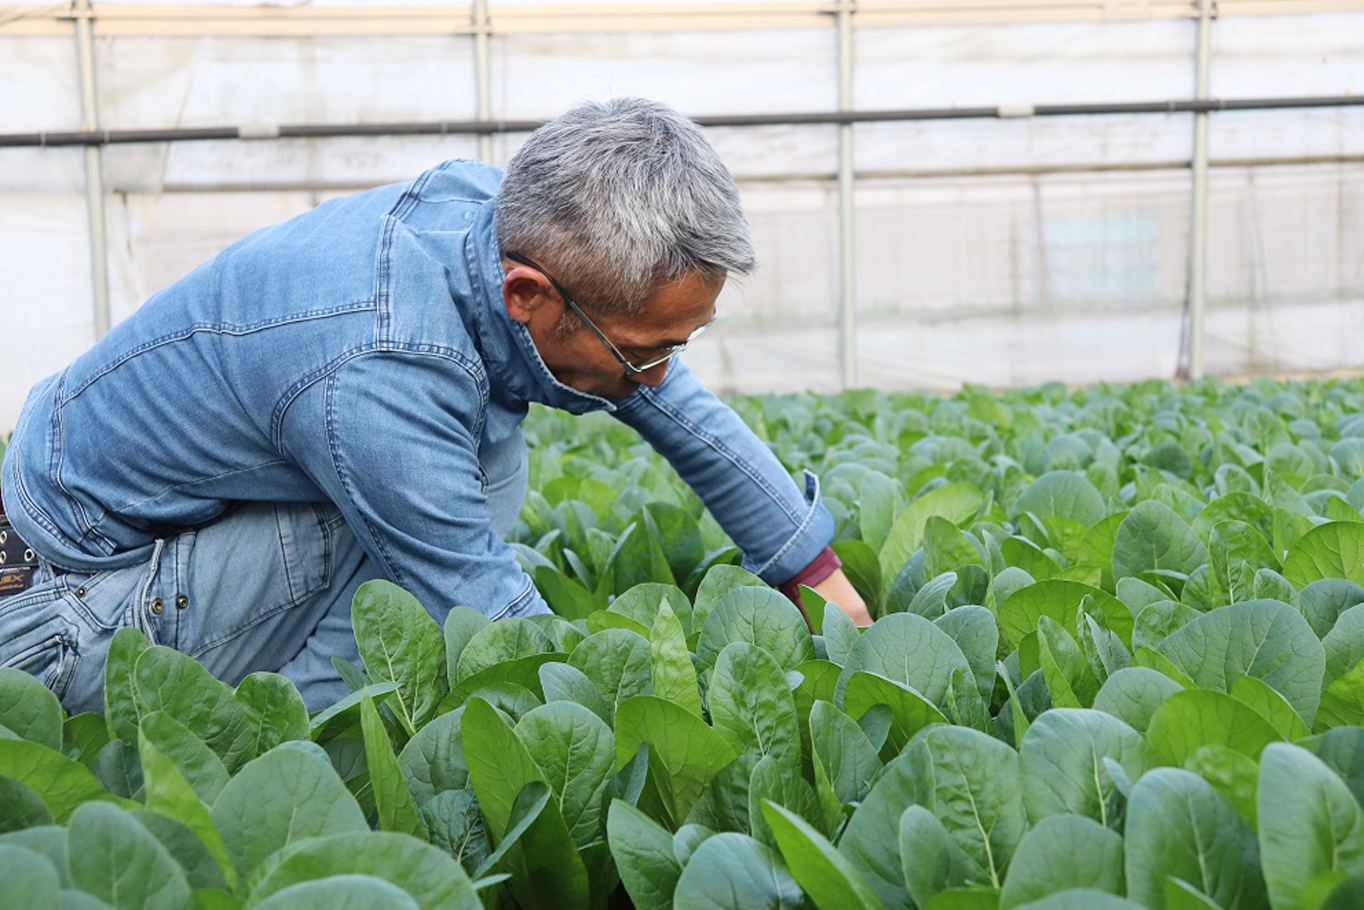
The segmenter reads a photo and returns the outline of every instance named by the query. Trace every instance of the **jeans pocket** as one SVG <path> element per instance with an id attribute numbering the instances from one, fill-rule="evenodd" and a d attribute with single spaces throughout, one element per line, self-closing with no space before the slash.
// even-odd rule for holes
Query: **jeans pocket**
<path id="1" fill-rule="evenodd" d="M 19 669 L 39 679 L 60 698 L 69 682 L 79 657 L 77 627 L 65 613 L 66 607 L 62 598 L 63 586 L 55 580 L 50 580 L 23 593 L 0 601 L 0 667 Z"/>
<path id="2" fill-rule="evenodd" d="M 334 527 L 330 519 L 334 511 L 317 505 L 278 505 L 275 509 L 284 574 L 292 605 L 298 605 L 330 583 L 333 552 Z"/>

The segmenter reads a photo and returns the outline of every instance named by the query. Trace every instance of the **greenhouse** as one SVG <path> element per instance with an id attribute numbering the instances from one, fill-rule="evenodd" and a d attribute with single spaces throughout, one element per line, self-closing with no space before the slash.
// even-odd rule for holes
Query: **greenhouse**
<path id="1" fill-rule="evenodd" d="M 0 6 L 0 853 L 5 907 L 141 910 L 560 908 L 962 910 L 1353 910 L 1364 906 L 1364 354 L 1364 0 L 465 0 L 455 3 L 74 0 Z"/>

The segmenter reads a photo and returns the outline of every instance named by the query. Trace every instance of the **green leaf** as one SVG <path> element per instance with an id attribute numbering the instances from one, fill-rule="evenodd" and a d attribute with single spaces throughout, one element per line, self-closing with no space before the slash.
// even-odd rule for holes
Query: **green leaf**
<path id="1" fill-rule="evenodd" d="M 701 717 L 702 709 L 696 672 L 686 641 L 683 626 L 665 600 L 659 607 L 650 636 L 650 658 L 654 692 L 659 696 L 675 702 Z"/>
<path id="2" fill-rule="evenodd" d="M 1019 498 L 1016 507 L 1019 512 L 1031 512 L 1041 518 L 1059 516 L 1076 521 L 1090 528 L 1108 515 L 1108 510 L 1099 491 L 1083 474 L 1074 471 L 1058 470 L 1042 474 L 1027 487 Z"/>
<path id="3" fill-rule="evenodd" d="M 1132 614 L 1122 601 L 1102 590 L 1079 582 L 1059 579 L 1038 582 L 1014 592 L 1000 605 L 998 619 L 1000 632 L 1009 644 L 1016 646 L 1030 633 L 1038 628 L 1041 617 L 1046 616 L 1057 622 L 1072 636 L 1078 632 L 1077 619 L 1081 605 L 1088 597 L 1107 625 L 1124 644 L 1132 641 L 1133 631 Z"/>
<path id="4" fill-rule="evenodd" d="M 672 835 L 642 812 L 618 799 L 612 801 L 608 814 L 607 831 L 612 855 L 615 860 L 622 882 L 635 907 L 641 910 L 669 910 L 682 866 L 674 854 Z"/>
<path id="5" fill-rule="evenodd" d="M 1169 507 L 1156 500 L 1147 500 L 1137 504 L 1123 521 L 1114 540 L 1112 562 L 1114 577 L 1119 578 L 1154 571 L 1171 571 L 1187 575 L 1208 560 L 1208 551 L 1193 529 Z"/>
<path id="6" fill-rule="evenodd" d="M 249 675 L 237 686 L 235 697 L 245 710 L 248 719 L 251 742 L 247 748 L 247 755 L 252 758 L 290 740 L 309 740 L 311 730 L 306 706 L 294 683 L 278 673 L 257 672 Z"/>
<path id="7" fill-rule="evenodd" d="M 1128 803 L 1125 845 L 1128 896 L 1154 910 L 1166 908 L 1166 882 L 1169 876 L 1184 880 L 1227 910 L 1250 910 L 1264 906 L 1264 884 L 1258 873 L 1255 836 L 1232 804 L 1200 777 L 1176 768 L 1158 768 L 1147 773 L 1136 783 Z"/>
<path id="8" fill-rule="evenodd" d="M 190 888 L 179 866 L 157 839 L 124 810 L 106 803 L 92 802 L 81 806 L 72 816 L 68 834 L 68 854 L 71 878 L 75 886 L 121 910 L 181 910 L 191 902 Z"/>
<path id="9" fill-rule="evenodd" d="M 1253 830 L 1257 828 L 1257 789 L 1259 774 L 1259 766 L 1257 762 L 1223 745 L 1214 744 L 1201 747 L 1186 759 L 1184 768 L 1200 776 L 1209 783 L 1236 808 Z"/>
<path id="10" fill-rule="evenodd" d="M 964 566 L 983 563 L 985 559 L 953 522 L 936 515 L 927 517 L 925 522 L 923 543 L 926 575 L 936 577 Z"/>
<path id="11" fill-rule="evenodd" d="M 978 863 L 964 852 L 936 816 L 922 806 L 911 805 L 899 816 L 897 852 L 901 860 L 905 892 L 915 905 L 923 907 L 939 895 L 970 881 L 978 880 L 986 874 Z"/>
<path id="12" fill-rule="evenodd" d="M 843 564 L 843 570 L 856 592 L 862 596 L 872 616 L 879 616 L 883 598 L 883 591 L 880 566 L 876 550 L 862 540 L 843 540 L 833 542 L 832 548 Z"/>
<path id="13" fill-rule="evenodd" d="M 482 906 L 466 873 L 455 860 L 440 850 L 407 835 L 395 833 L 366 832 L 340 834 L 304 840 L 295 845 L 253 886 L 249 907 L 295 884 L 346 874 L 372 875 L 402 888 L 422 910 L 481 910 Z"/>
<path id="14" fill-rule="evenodd" d="M 42 797 L 53 817 L 59 823 L 64 823 L 77 806 L 88 801 L 109 798 L 104 789 L 87 768 L 61 754 L 37 743 L 16 739 L 0 738 L 0 775 L 20 781 L 35 791 Z"/>
<path id="15" fill-rule="evenodd" d="M 614 599 L 608 608 L 609 612 L 627 617 L 646 630 L 653 626 L 660 610 L 664 605 L 668 606 L 683 625 L 690 620 L 691 605 L 683 592 L 675 585 L 656 582 L 646 582 L 637 584 Z"/>
<path id="16" fill-rule="evenodd" d="M 950 610 L 933 622 L 955 641 L 970 666 L 972 677 L 978 691 L 983 698 L 989 699 L 994 689 L 995 679 L 995 664 L 999 641 L 999 632 L 993 614 L 983 606 L 967 605 Z"/>
<path id="17" fill-rule="evenodd" d="M 439 793 L 448 790 L 461 790 L 468 785 L 469 776 L 464 757 L 461 721 L 464 709 L 462 707 L 437 717 L 421 729 L 406 745 L 398 757 L 398 763 L 416 805 L 421 806 Z"/>
<path id="18" fill-rule="evenodd" d="M 586 910 L 589 904 L 589 872 L 573 842 L 548 786 L 542 781 L 530 781 L 518 794 L 512 808 L 507 835 L 494 854 L 490 856 L 481 872 L 503 871 L 511 874 L 510 887 L 520 906 L 532 910 L 543 908 Z"/>
<path id="19" fill-rule="evenodd" d="M 465 705 L 461 726 L 464 744 L 464 757 L 472 785 L 494 838 L 500 841 L 506 833 L 512 818 L 512 809 L 518 795 L 527 784 L 536 781 L 547 784 L 544 774 L 514 731 L 492 706 L 483 699 L 474 697 Z"/>
<path id="20" fill-rule="evenodd" d="M 464 649 L 475 634 L 491 624 L 491 620 L 481 613 L 467 606 L 455 606 L 446 616 L 443 629 L 443 637 L 445 645 L 446 670 L 448 684 L 451 688 L 460 680 L 457 670 L 458 662 Z"/>
<path id="21" fill-rule="evenodd" d="M 620 703 L 634 696 L 653 693 L 649 643 L 646 638 L 627 630 L 606 630 L 589 636 L 575 648 L 569 659 L 569 664 L 580 671 L 597 687 L 604 699 L 609 713 L 608 722 L 614 722 L 616 712 Z"/>
<path id="22" fill-rule="evenodd" d="M 260 910 L 419 910 L 418 904 L 401 888 L 374 876 L 364 875 L 341 874 L 314 881 L 301 882 L 283 889 L 255 906 Z"/>
<path id="23" fill-rule="evenodd" d="M 990 886 L 998 888 L 1014 850 L 1027 827 L 1018 754 L 1012 748 L 986 734 L 967 728 L 941 725 L 930 728 L 912 742 L 908 750 L 925 774 L 928 792 L 923 804 L 938 817 L 962 851 L 985 871 Z"/>
<path id="24" fill-rule="evenodd" d="M 906 890 L 907 868 L 902 868 L 901 815 L 910 807 L 921 802 L 922 775 L 908 754 L 902 754 L 887 765 L 870 792 L 853 813 L 839 841 L 839 848 L 888 908 L 907 908 L 912 895 Z M 907 862 L 917 863 L 918 857 L 927 855 L 923 850 L 915 849 Z M 934 816 L 920 806 L 921 811 L 941 827 Z"/>
<path id="25" fill-rule="evenodd" d="M 0 843 L 0 880 L 4 880 L 7 905 L 22 910 L 43 910 L 57 907 L 61 883 L 56 869 L 43 854 L 19 845 L 8 843 Z"/>
<path id="26" fill-rule="evenodd" d="M 1273 726 L 1282 738 L 1292 741 L 1306 737 L 1309 733 L 1307 726 L 1282 694 L 1255 677 L 1245 676 L 1235 681 L 1230 693 L 1236 699 L 1252 707 Z"/>
<path id="27" fill-rule="evenodd" d="M 1305 889 L 1320 876 L 1337 871 L 1354 872 L 1364 867 L 1364 812 L 1343 781 L 1325 764 L 1305 749 L 1282 742 L 1268 745 L 1260 759 L 1261 769 L 1258 793 L 1259 845 L 1260 861 L 1273 908 L 1295 908 Z"/>
<path id="28" fill-rule="evenodd" d="M 736 641 L 726 646 L 720 653 L 709 685 L 709 706 L 714 728 L 738 754 L 751 753 L 758 756 L 774 755 L 778 760 L 794 765 L 800 763 L 801 743 L 794 701 L 778 664 L 766 650 L 743 641 Z"/>
<path id="29" fill-rule="evenodd" d="M 99 714 L 91 713 L 83 713 L 69 717 L 64 721 L 62 729 L 62 751 L 68 756 L 88 767 L 99 753 L 110 740 L 106 719 Z"/>
<path id="30" fill-rule="evenodd" d="M 361 722 L 368 770 L 381 828 L 386 831 L 411 834 L 418 837 L 425 837 L 425 831 L 410 791 L 401 770 L 389 736 L 372 698 L 367 693 L 362 697 Z"/>
<path id="31" fill-rule="evenodd" d="M 153 646 L 142 651 L 134 670 L 134 682 L 141 715 L 162 710 L 200 737 L 223 761 L 229 772 L 233 772 L 252 757 L 256 739 L 253 735 L 251 719 L 243 705 L 236 700 L 233 689 L 217 679 L 205 668 L 188 656 L 165 646 Z"/>
<path id="32" fill-rule="evenodd" d="M 1057 709 L 1044 712 L 1030 725 L 1019 750 L 1023 801 L 1032 820 L 1038 822 L 1052 815 L 1082 815 L 1106 826 L 1116 827 L 1121 817 L 1121 798 L 1103 760 L 1108 757 L 1121 765 L 1131 779 L 1138 779 L 1152 763 L 1145 741 L 1138 732 L 1116 718 L 1097 710 Z"/>
<path id="33" fill-rule="evenodd" d="M 820 628 L 825 644 L 825 649 L 829 660 L 840 665 L 845 664 L 860 634 L 851 617 L 841 609 L 825 611 Z"/>
<path id="34" fill-rule="evenodd" d="M 1086 888 L 1118 895 L 1124 892 L 1124 846 L 1122 836 L 1090 818 L 1073 815 L 1055 815 L 1041 821 L 1024 835 L 1012 859 L 1000 895 L 999 908 L 1005 910 L 1069 889 Z"/>
<path id="35" fill-rule="evenodd" d="M 614 706 L 608 706 L 599 689 L 582 671 L 566 663 L 545 663 L 539 670 L 539 674 L 546 703 L 557 701 L 567 701 L 583 705 L 591 710 L 606 722 L 611 723 Z"/>
<path id="36" fill-rule="evenodd" d="M 715 565 L 707 572 L 698 588 L 694 601 L 691 623 L 692 630 L 700 631 L 710 614 L 727 593 L 740 587 L 768 588 L 766 584 L 756 575 L 738 566 L 728 565 Z"/>
<path id="37" fill-rule="evenodd" d="M 171 759 L 159 750 L 144 734 L 140 734 L 138 748 L 144 776 L 147 808 L 181 822 L 197 835 L 217 863 L 220 873 L 229 887 L 235 889 L 238 883 L 238 876 L 233 860 L 210 814 Z"/>
<path id="38" fill-rule="evenodd" d="M 1209 542 L 1211 571 L 1224 601 L 1230 603 L 1254 598 L 1254 575 L 1262 568 L 1280 569 L 1279 562 L 1265 538 L 1252 525 L 1239 521 L 1223 521 L 1212 528 Z"/>
<path id="39" fill-rule="evenodd" d="M 1076 708 L 1089 707 L 1100 685 L 1077 642 L 1060 624 L 1045 616 L 1039 620 L 1037 637 L 1041 669 L 1053 702 L 1057 707 Z"/>
<path id="40" fill-rule="evenodd" d="M 763 806 L 762 812 L 775 837 L 782 855 L 802 889 L 820 910 L 839 910 L 846 907 L 855 907 L 861 910 L 881 910 L 884 906 L 850 862 L 839 853 L 829 841 L 801 817 L 768 800 Z"/>
<path id="41" fill-rule="evenodd" d="M 1180 766 L 1201 747 L 1214 744 L 1228 747 L 1252 759 L 1258 759 L 1261 749 L 1280 738 L 1273 726 L 1251 707 L 1224 693 L 1198 689 L 1174 693 L 1154 713 L 1147 731 L 1148 739 L 1160 763 Z"/>
<path id="42" fill-rule="evenodd" d="M 784 671 L 816 657 L 810 630 L 800 610 L 783 595 L 773 589 L 744 587 L 733 590 L 724 595 L 701 627 L 696 654 L 703 665 L 713 666 L 723 648 L 734 642 L 746 642 L 768 651 Z"/>
<path id="43" fill-rule="evenodd" d="M 134 678 L 135 666 L 142 653 L 152 647 L 152 643 L 136 628 L 126 626 L 117 630 L 112 638 L 106 660 L 104 676 L 104 712 L 111 737 L 130 743 L 136 742 L 140 710 L 136 694 Z"/>
<path id="44" fill-rule="evenodd" d="M 1014 910 L 1144 910 L 1141 905 L 1105 892 L 1092 889 L 1068 889 L 1050 895 L 1039 900 L 1016 906 Z"/>
<path id="45" fill-rule="evenodd" d="M 0 834 L 38 826 L 53 824 L 53 817 L 42 797 L 34 790 L 22 782 L 8 777 L 0 777 L 0 805 L 4 811 L 0 815 Z"/>
<path id="46" fill-rule="evenodd" d="M 912 688 L 924 698 L 936 705 L 944 704 L 948 686 L 953 672 L 959 668 L 971 675 L 972 669 L 961 649 L 948 633 L 925 617 L 906 613 L 884 617 L 860 635 L 840 676 L 835 699 L 837 703 L 853 674 L 860 671 L 875 674 Z"/>
<path id="47" fill-rule="evenodd" d="M 1358 522 L 1336 521 L 1313 527 L 1296 540 L 1288 550 L 1283 563 L 1283 574 L 1291 584 L 1300 589 L 1309 583 L 1326 578 L 1341 578 L 1359 584 L 1364 584 L 1364 523 Z"/>
<path id="48" fill-rule="evenodd" d="M 1328 686 L 1355 666 L 1364 658 L 1364 609 L 1352 607 L 1342 612 L 1330 630 L 1321 638 L 1326 660 L 1326 665 L 1324 682 Z"/>
<path id="49" fill-rule="evenodd" d="M 535 568 L 533 575 L 535 584 L 554 613 L 570 620 L 585 619 L 602 606 L 592 591 L 552 566 L 540 566 Z M 449 634 L 449 625 L 447 620 L 447 637 Z"/>
<path id="50" fill-rule="evenodd" d="M 815 701 L 809 715 L 809 725 L 811 740 L 811 759 L 816 764 L 817 773 L 822 773 L 840 804 L 847 804 L 859 801 L 866 795 L 882 766 L 875 747 L 860 726 L 848 715 L 826 700 Z"/>
<path id="51" fill-rule="evenodd" d="M 1145 667 L 1129 667 L 1117 671 L 1104 683 L 1094 700 L 1094 709 L 1113 715 L 1142 734 L 1147 730 L 1151 718 L 1159 706 L 1174 693 L 1182 690 L 1181 684 L 1158 671 Z"/>
<path id="52" fill-rule="evenodd" d="M 859 510 L 858 515 L 861 539 L 874 551 L 879 550 L 885 542 L 896 517 L 905 506 L 905 497 L 901 484 L 879 471 L 871 470 L 863 476 L 858 493 Z"/>
<path id="53" fill-rule="evenodd" d="M 802 777 L 799 766 L 785 763 L 770 755 L 758 760 L 749 776 L 748 799 L 748 826 L 750 835 L 768 847 L 776 847 L 777 843 L 763 813 L 764 803 L 771 802 L 784 807 L 805 820 L 821 832 L 831 832 L 841 813 L 829 813 L 827 804 L 822 803 L 811 784 Z"/>
<path id="54" fill-rule="evenodd" d="M 894 757 L 921 730 L 934 723 L 947 723 L 947 717 L 932 703 L 926 700 L 910 687 L 878 675 L 859 671 L 853 674 L 847 685 L 844 698 L 844 707 L 851 717 L 860 720 L 875 706 L 884 705 L 890 712 L 891 725 L 884 750 Z"/>
<path id="55" fill-rule="evenodd" d="M 464 869 L 472 875 L 486 862 L 491 852 L 486 826 L 472 788 L 456 790 L 443 790 L 421 805 L 421 815 L 431 843 L 459 861 Z"/>
<path id="56" fill-rule="evenodd" d="M 143 809 L 131 809 L 130 815 L 160 841 L 162 845 L 181 868 L 191 889 L 226 889 L 226 882 L 219 868 L 217 861 L 194 831 L 183 823 L 154 811 Z"/>
<path id="57" fill-rule="evenodd" d="M 625 766 L 643 744 L 648 744 L 650 772 L 658 787 L 668 812 L 675 824 L 685 819 L 708 781 L 722 768 L 734 760 L 737 754 L 721 735 L 693 714 L 675 703 L 654 696 L 640 695 L 623 702 L 618 708 L 615 727 L 617 768 Z"/>
<path id="58" fill-rule="evenodd" d="M 329 762 L 307 751 L 280 746 L 249 762 L 233 777 L 213 804 L 210 815 L 237 869 L 246 876 L 273 852 L 308 838 L 368 830 L 366 817 Z"/>
<path id="59" fill-rule="evenodd" d="M 959 526 L 977 515 L 985 505 L 985 495 L 971 483 L 955 483 L 933 489 L 908 504 L 895 520 L 879 553 L 883 589 L 887 591 L 906 561 L 922 544 L 925 525 L 930 517 L 941 517 Z"/>
<path id="60" fill-rule="evenodd" d="M 62 730 L 65 714 L 55 695 L 37 679 L 24 671 L 7 667 L 0 669 L 0 724 L 22 738 L 59 751 L 62 747 Z"/>
<path id="61" fill-rule="evenodd" d="M 1157 650 L 1200 686 L 1227 693 L 1241 676 L 1257 677 L 1282 694 L 1302 718 L 1310 722 L 1315 715 L 1325 670 L 1325 651 L 1300 613 L 1286 604 L 1271 600 L 1254 600 L 1230 605 L 1199 616 L 1161 642 Z"/>
<path id="62" fill-rule="evenodd" d="M 448 690 L 444 639 L 439 625 L 412 595 L 391 582 L 377 578 L 361 585 L 353 600 L 351 617 L 360 656 L 371 681 L 396 681 L 400 688 L 390 703 L 399 719 L 411 734 L 431 717 Z"/>
<path id="63" fill-rule="evenodd" d="M 1333 727 L 1364 725 L 1364 657 L 1348 671 L 1331 682 L 1323 694 L 1316 718 L 1315 729 L 1320 733 Z"/>
<path id="64" fill-rule="evenodd" d="M 785 868 L 779 864 L 774 853 L 747 835 L 733 832 L 715 834 L 703 842 L 682 871 L 675 889 L 673 907 L 677 910 L 749 910 L 760 907 L 776 910 L 795 910 L 801 905 L 803 894 L 797 882 Z"/>
<path id="65" fill-rule="evenodd" d="M 605 836 L 606 812 L 616 769 L 616 747 L 613 732 L 602 719 L 585 707 L 567 702 L 556 702 L 533 709 L 516 724 L 515 733 L 551 788 L 565 825 L 573 840 L 582 849 Z"/>
<path id="66" fill-rule="evenodd" d="M 219 757 L 189 729 L 165 712 L 157 711 L 143 717 L 140 728 L 141 735 L 173 763 L 201 801 L 210 806 L 229 782 L 229 773 Z"/>

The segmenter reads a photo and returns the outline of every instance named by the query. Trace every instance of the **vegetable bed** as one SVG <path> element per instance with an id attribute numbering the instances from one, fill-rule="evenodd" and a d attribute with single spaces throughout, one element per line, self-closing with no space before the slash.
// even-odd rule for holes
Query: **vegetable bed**
<path id="1" fill-rule="evenodd" d="M 229 688 L 189 658 L 122 629 L 107 664 L 105 714 L 68 717 L 40 682 L 16 670 L 0 670 L 0 872 L 7 908 L 158 908 L 772 907 L 1078 910 L 1360 908 L 1364 895 L 1364 383 L 1208 383 L 991 392 L 969 386 L 953 397 L 864 393 L 737 400 L 735 406 L 789 467 L 815 469 L 838 529 L 835 548 L 878 621 L 865 631 L 807 589 L 806 614 L 737 565 L 740 555 L 663 461 L 613 420 L 536 412 L 528 422 L 532 490 L 514 534 L 516 552 L 558 615 L 491 622 L 469 606 L 453 606 L 443 628 L 407 593 L 384 582 L 363 587 L 353 609 L 363 666 L 339 665 L 353 695 L 312 717 L 285 678 L 260 672 Z"/>

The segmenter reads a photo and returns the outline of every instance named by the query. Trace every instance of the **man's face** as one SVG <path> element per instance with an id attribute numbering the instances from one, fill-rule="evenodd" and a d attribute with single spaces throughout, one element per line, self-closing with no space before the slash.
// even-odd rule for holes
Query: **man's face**
<path id="1" fill-rule="evenodd" d="M 567 304 L 541 271 L 504 259 L 503 299 L 512 318 L 526 325 L 544 362 L 559 381 L 578 391 L 610 399 L 624 398 L 642 385 L 656 386 L 663 381 L 668 365 L 667 360 L 641 373 L 629 373 L 599 337 L 570 311 L 564 322 Z M 646 302 L 642 316 L 591 316 L 597 327 L 631 363 L 648 363 L 672 346 L 683 343 L 715 314 L 715 301 L 724 285 L 724 278 L 708 278 L 692 271 L 655 289 Z"/>

